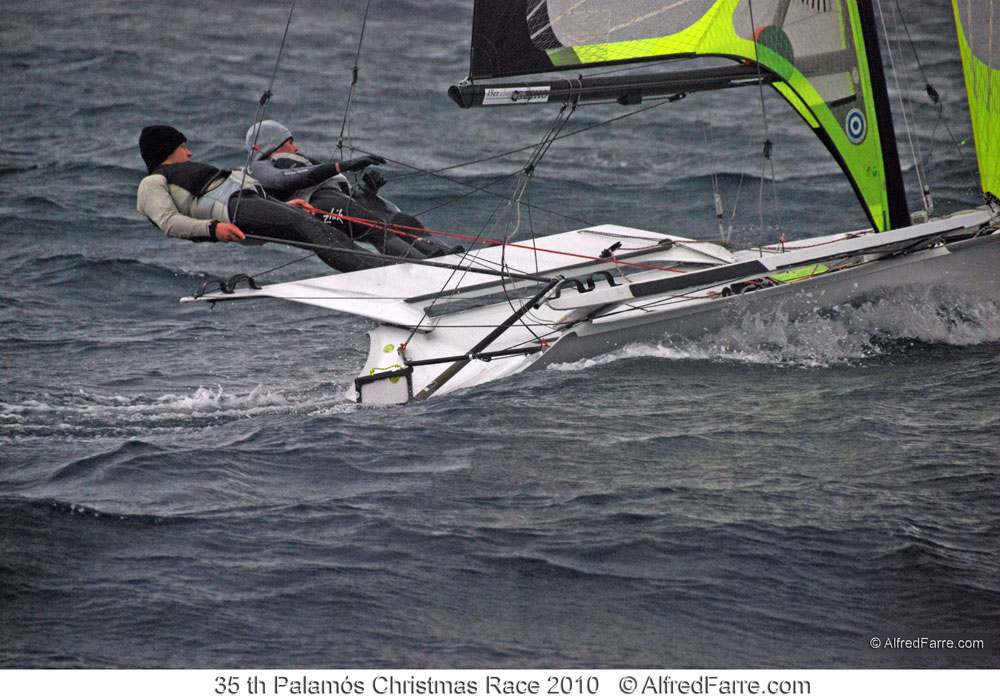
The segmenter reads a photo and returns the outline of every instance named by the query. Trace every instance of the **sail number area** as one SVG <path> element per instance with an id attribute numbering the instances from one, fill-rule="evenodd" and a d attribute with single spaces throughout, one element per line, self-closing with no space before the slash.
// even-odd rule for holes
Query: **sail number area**
<path id="1" fill-rule="evenodd" d="M 511 104 L 523 104 L 535 102 L 548 102 L 551 90 L 550 86 L 524 87 L 486 88 L 483 95 L 482 106 L 497 106 Z"/>

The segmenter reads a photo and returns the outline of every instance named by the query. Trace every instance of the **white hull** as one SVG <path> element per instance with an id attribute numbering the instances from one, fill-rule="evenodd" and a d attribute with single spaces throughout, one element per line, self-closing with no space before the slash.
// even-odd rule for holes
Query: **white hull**
<path id="1" fill-rule="evenodd" d="M 763 289 L 747 294 L 680 306 L 657 315 L 657 319 L 626 318 L 614 323 L 587 324 L 570 333 L 534 364 L 535 368 L 592 357 L 631 343 L 653 341 L 668 335 L 697 339 L 738 323 L 743 316 L 766 311 L 791 320 L 830 309 L 862 297 L 899 289 L 939 287 L 1000 302 L 1000 234 L 982 238 L 944 247 L 815 277 L 791 284 Z"/>
<path id="2" fill-rule="evenodd" d="M 380 324 L 369 332 L 372 348 L 349 399 L 369 404 L 400 403 L 466 388 L 529 370 L 598 356 L 635 342 L 656 342 L 667 337 L 695 339 L 738 324 L 748 314 L 772 313 L 793 320 L 888 290 L 939 287 L 1000 304 L 1000 235 L 989 211 L 982 209 L 884 233 L 860 232 L 796 241 L 784 247 L 731 251 L 715 244 L 616 226 L 605 226 L 551 235 L 531 242 L 483 248 L 464 256 L 443 256 L 426 265 L 410 263 L 199 297 L 199 301 L 214 302 L 263 297 L 286 299 L 373 319 Z M 446 303 L 456 302 L 474 307 L 448 312 Z M 514 280 L 499 274 L 501 270 L 535 278 Z M 566 282 L 557 286 L 555 280 L 565 278 L 584 281 L 582 288 Z M 609 245 L 620 244 L 616 260 L 609 261 Z M 526 304 L 538 293 L 537 305 Z"/>
<path id="3" fill-rule="evenodd" d="M 551 347 L 532 355 L 469 361 L 434 392 L 443 394 L 510 376 L 524 371 L 598 356 L 633 343 L 662 341 L 666 336 L 695 339 L 738 324 L 743 316 L 764 312 L 778 314 L 791 320 L 830 309 L 868 295 L 908 288 L 940 287 L 1000 303 L 1000 232 L 874 261 L 788 283 L 731 296 L 707 296 L 728 286 L 726 281 L 690 296 L 686 290 L 656 295 L 600 312 L 596 317 L 565 327 L 558 324 L 566 312 L 545 304 L 525 316 L 532 330 L 516 323 L 483 352 L 537 345 L 536 335 L 545 337 Z M 371 331 L 371 349 L 362 378 L 404 368 L 404 357 L 398 349 L 406 341 L 405 361 L 464 356 L 479 339 L 510 316 L 514 305 L 503 303 L 439 317 L 437 327 L 431 333 L 418 333 L 383 325 Z M 363 403 L 398 403 L 418 394 L 455 362 L 413 366 L 411 390 L 405 392 L 405 378 L 394 377 L 393 386 L 372 382 L 372 392 L 364 396 Z M 814 242 L 798 241 L 795 245 L 808 249 Z M 352 400 L 360 399 L 353 387 L 347 394 Z"/>

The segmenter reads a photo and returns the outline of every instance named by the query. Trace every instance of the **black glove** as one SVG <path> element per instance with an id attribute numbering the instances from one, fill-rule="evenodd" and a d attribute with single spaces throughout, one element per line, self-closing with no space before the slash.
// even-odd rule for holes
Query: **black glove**
<path id="1" fill-rule="evenodd" d="M 374 194 L 384 185 L 386 181 L 385 178 L 379 170 L 374 168 L 370 168 L 363 174 L 362 179 L 365 189 Z"/>
<path id="2" fill-rule="evenodd" d="M 383 157 L 376 155 L 370 155 L 359 158 L 340 162 L 340 172 L 344 172 L 361 170 L 372 165 L 384 164 L 387 161 Z"/>

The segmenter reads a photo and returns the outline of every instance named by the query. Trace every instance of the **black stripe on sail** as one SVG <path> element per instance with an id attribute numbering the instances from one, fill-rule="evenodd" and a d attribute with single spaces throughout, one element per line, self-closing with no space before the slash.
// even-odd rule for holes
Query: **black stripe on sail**
<path id="1" fill-rule="evenodd" d="M 904 187 L 891 111 L 882 61 L 879 39 L 874 12 L 871 0 L 858 0 L 857 5 L 872 86 L 872 95 L 882 150 L 883 168 L 885 174 L 888 208 L 887 229 L 903 228 L 910 225 L 911 221 Z"/>
<path id="2" fill-rule="evenodd" d="M 532 42 L 531 34 L 536 31 L 544 33 L 549 20 L 544 1 L 534 16 L 541 12 L 544 18 L 539 20 L 532 19 L 534 30 L 529 25 L 528 0 L 477 0 L 474 7 L 470 64 L 470 78 L 474 79 L 546 72 L 554 69 L 546 53 Z M 557 43 L 555 36 L 551 35 L 545 39 Z"/>

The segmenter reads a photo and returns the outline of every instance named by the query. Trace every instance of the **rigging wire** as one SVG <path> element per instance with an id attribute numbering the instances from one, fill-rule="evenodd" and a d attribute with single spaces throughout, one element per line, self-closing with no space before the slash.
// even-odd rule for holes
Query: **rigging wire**
<path id="1" fill-rule="evenodd" d="M 512 195 L 493 192 L 489 188 L 500 182 L 519 175 L 523 172 L 523 168 L 495 180 L 482 186 L 473 185 L 441 174 L 447 171 L 500 159 L 511 155 L 538 148 L 542 141 L 477 159 L 466 161 L 436 169 L 427 169 L 389 158 L 387 161 L 414 171 L 408 174 L 387 178 L 387 183 L 427 175 L 440 178 L 468 189 L 467 193 L 415 213 L 417 217 L 440 208 L 453 204 L 480 192 L 509 201 Z M 574 136 L 676 101 L 676 95 L 652 103 L 632 111 L 555 137 L 552 142 Z M 558 216 L 590 227 L 593 222 L 537 205 L 528 203 L 525 207 Z M 371 152 L 357 147 L 357 152 L 371 154 Z"/>
<path id="2" fill-rule="evenodd" d="M 748 8 L 754 47 L 755 63 L 758 74 L 758 85 L 765 141 L 763 149 L 763 157 L 758 202 L 760 228 L 759 237 L 759 245 L 763 244 L 764 227 L 763 212 L 764 183 L 766 166 L 770 162 L 771 176 L 778 230 L 782 229 L 780 210 L 778 205 L 777 184 L 772 157 L 772 143 L 769 136 L 768 117 L 766 107 L 763 82 L 756 29 L 753 11 L 753 0 L 748 0 Z"/>
<path id="3" fill-rule="evenodd" d="M 931 84 L 916 49 L 916 45 L 912 37 L 904 15 L 899 4 L 899 0 L 895 0 L 895 4 L 910 46 L 925 84 L 925 90 L 932 103 L 937 107 L 938 119 L 930 138 L 931 150 L 928 154 L 928 161 L 931 159 L 935 134 L 939 125 L 943 123 L 951 140 L 962 160 L 967 160 L 967 156 L 963 151 L 960 143 L 953 133 L 948 122 L 943 115 L 943 106 L 939 94 Z"/>
<path id="4" fill-rule="evenodd" d="M 521 203 L 529 188 L 531 177 L 534 172 L 576 110 L 578 103 L 575 99 L 563 104 L 536 150 L 532 154 L 523 168 L 518 193 L 512 204 L 516 211 L 516 225 L 503 239 L 504 244 L 501 250 L 501 269 L 505 271 L 509 269 L 506 260 L 507 243 L 513 239 L 520 229 L 521 221 Z M 544 339 L 537 335 L 527 324 L 523 323 L 524 316 L 530 314 L 529 310 L 523 315 L 518 317 L 518 322 L 542 344 L 546 344 Z M 504 294 L 512 310 L 516 310 L 505 280 L 503 286 Z M 538 272 L 537 247 L 534 250 L 536 273 Z M 531 220 L 529 207 L 528 211 L 529 227 Z M 532 237 L 535 232 L 531 229 Z"/>
<path id="5" fill-rule="evenodd" d="M 242 177 L 235 207 L 231 219 L 235 221 L 240 205 L 249 167 L 255 151 L 261 123 L 266 112 L 267 105 L 273 94 L 273 90 L 282 54 L 286 43 L 292 17 L 294 12 L 296 0 L 292 0 L 283 34 L 268 87 L 259 100 L 252 125 L 255 126 L 251 148 L 248 151 L 246 165 L 243 169 Z"/>
<path id="6" fill-rule="evenodd" d="M 292 266 L 304 261 L 315 256 L 317 252 L 311 252 L 303 256 L 298 257 L 290 261 L 280 264 L 268 269 L 257 272 L 249 276 L 254 278 L 270 274 L 286 267 Z"/>
<path id="7" fill-rule="evenodd" d="M 451 166 L 435 171 L 419 171 L 423 174 L 439 175 L 443 171 L 476 163 L 483 162 L 530 149 L 534 149 L 525 166 L 515 173 L 501 178 L 498 182 L 516 175 L 521 176 L 521 181 L 515 188 L 513 194 L 507 197 L 508 207 L 516 210 L 516 225 L 500 242 L 504 247 L 520 231 L 522 202 L 527 208 L 527 216 L 532 234 L 534 233 L 531 215 L 532 204 L 524 202 L 531 174 L 557 140 L 614 122 L 673 101 L 668 98 L 631 112 L 561 136 L 559 135 L 578 105 L 574 99 L 570 112 L 564 116 L 568 103 L 564 105 L 546 134 L 538 143 L 490 157 Z M 267 89 L 259 99 L 252 123 L 255 127 L 251 147 L 248 151 L 247 161 L 242 173 L 242 181 L 233 214 L 233 220 L 238 212 L 260 130 L 260 125 L 266 114 L 268 104 L 273 94 L 276 78 L 294 14 L 296 0 L 292 0 Z M 348 128 L 350 111 L 355 87 L 358 81 L 360 58 L 371 1 L 367 0 L 352 71 L 352 77 L 337 146 L 342 155 L 345 135 L 350 139 Z M 316 254 L 314 252 L 256 274 L 264 275 L 302 261 Z M 506 262 L 501 258 L 501 270 L 509 272 Z M 489 191 L 480 187 L 472 187 L 473 191 Z M 535 248 L 536 268 L 538 252 Z M 590 223 L 576 219 L 586 225 Z M 549 213 L 565 216 L 556 212 Z"/>
<path id="8" fill-rule="evenodd" d="M 360 57 L 367 23 L 371 0 L 368 0 L 364 12 L 354 63 L 352 70 L 352 77 L 341 126 L 340 132 L 337 143 L 337 147 L 341 160 L 343 157 L 344 139 L 345 131 L 347 131 L 349 114 L 352 104 L 355 87 L 358 81 Z M 348 132 L 348 140 L 350 140 L 350 136 Z"/>
<path id="9" fill-rule="evenodd" d="M 914 143 L 915 119 L 912 109 L 912 101 L 903 95 L 909 92 L 900 87 L 900 81 L 892 42 L 890 42 L 881 0 L 877 0 L 879 15 L 882 27 L 882 33 L 888 50 L 890 66 L 898 95 L 909 147 L 914 163 L 917 178 L 926 214 L 929 218 L 933 211 L 933 201 L 926 181 L 922 156 L 919 145 L 919 138 Z M 903 85 L 907 86 L 909 81 L 900 47 L 900 64 L 903 74 Z"/>
<path id="10" fill-rule="evenodd" d="M 387 183 L 424 175 L 436 175 L 450 170 L 491 161 L 537 148 L 543 142 L 538 142 L 524 146 L 477 159 L 467 161 L 435 169 L 424 169 L 398 161 L 390 161 L 413 169 L 412 173 L 391 178 L 387 178 Z M 580 134 L 661 106 L 676 101 L 676 95 L 653 102 L 648 105 L 603 121 L 568 132 L 553 139 L 553 141 L 561 140 L 576 135 Z M 358 152 L 370 154 L 369 152 L 359 148 Z"/>
<path id="11" fill-rule="evenodd" d="M 501 273 L 513 280 L 505 258 L 506 247 L 520 227 L 521 214 L 520 205 L 529 183 L 531 175 L 558 136 L 576 107 L 575 102 L 569 114 L 565 114 L 567 105 L 563 105 L 543 138 L 533 146 L 534 150 L 523 167 L 515 174 L 520 176 L 519 181 L 514 184 L 513 193 L 506 200 L 506 207 L 509 215 L 516 215 L 516 223 L 511 232 L 502 236 L 499 242 L 503 247 L 501 252 L 500 267 Z M 445 280 L 439 293 L 424 311 L 425 318 L 429 315 L 458 271 L 456 270 Z M 493 214 L 489 218 L 477 238 L 478 241 L 504 204 L 498 202 Z M 503 292 L 508 301 L 513 307 L 506 281 L 503 282 Z M 416 332 L 415 327 L 404 343 L 404 346 L 410 342 Z M 466 250 L 463 261 L 470 251 Z M 537 248 L 534 253 L 537 257 Z M 527 149 L 517 149 L 522 151 Z"/>
<path id="12" fill-rule="evenodd" d="M 733 231 L 733 228 L 737 213 L 743 185 L 746 175 L 746 168 L 741 166 L 741 171 L 736 193 L 733 204 L 732 210 L 727 228 L 726 236 L 727 240 L 731 240 Z"/>
<path id="13" fill-rule="evenodd" d="M 713 191 L 713 199 L 716 211 L 716 217 L 719 229 L 720 239 L 725 243 L 729 243 L 723 225 L 723 205 L 719 183 L 718 170 L 713 169 L 711 176 Z M 715 144 L 714 133 L 710 122 L 703 127 L 703 132 L 705 137 L 706 145 L 710 153 L 715 153 Z"/>
<path id="14" fill-rule="evenodd" d="M 519 174 L 523 178 L 520 186 L 516 187 L 513 194 L 505 197 L 489 191 L 486 187 L 467 186 L 474 192 L 484 191 L 495 196 L 504 197 L 508 203 L 508 207 L 516 209 L 517 217 L 513 230 L 504 237 L 504 243 L 508 242 L 519 232 L 521 224 L 521 206 L 526 206 L 529 225 L 533 229 L 531 222 L 531 210 L 534 208 L 571 219 L 575 218 L 537 206 L 525 201 L 530 174 L 552 146 L 555 141 L 607 125 L 677 100 L 677 96 L 672 96 L 624 114 L 563 134 L 561 133 L 577 105 L 573 103 L 573 108 L 565 117 L 554 124 L 544 138 L 537 143 L 488 157 L 457 164 L 436 170 L 424 170 L 411 166 L 416 174 L 428 174 L 440 177 L 444 171 L 499 158 L 533 148 L 534 150 L 525 167 L 513 174 L 500 178 L 497 182 Z M 347 130 L 354 89 L 357 82 L 358 70 L 370 5 L 367 1 L 352 72 L 352 81 L 337 146 L 342 150 L 344 136 Z M 254 123 L 259 124 L 265 114 L 268 101 L 273 94 L 273 88 L 284 47 L 286 43 L 295 4 L 293 0 L 291 6 L 268 89 L 261 98 Z M 292 263 L 287 263 L 260 274 L 262 275 Z M 403 179 L 414 175 L 407 175 L 391 179 Z M 255 146 L 258 135 L 255 131 L 253 140 Z M 445 203 L 450 204 L 462 198 L 460 197 Z M 574 219 L 586 225 L 590 223 L 579 219 Z M 247 161 L 252 157 L 252 148 Z M 566 109 L 565 104 L 560 114 Z M 634 69 L 630 67 L 621 71 Z M 357 150 L 365 152 L 362 148 Z"/>

